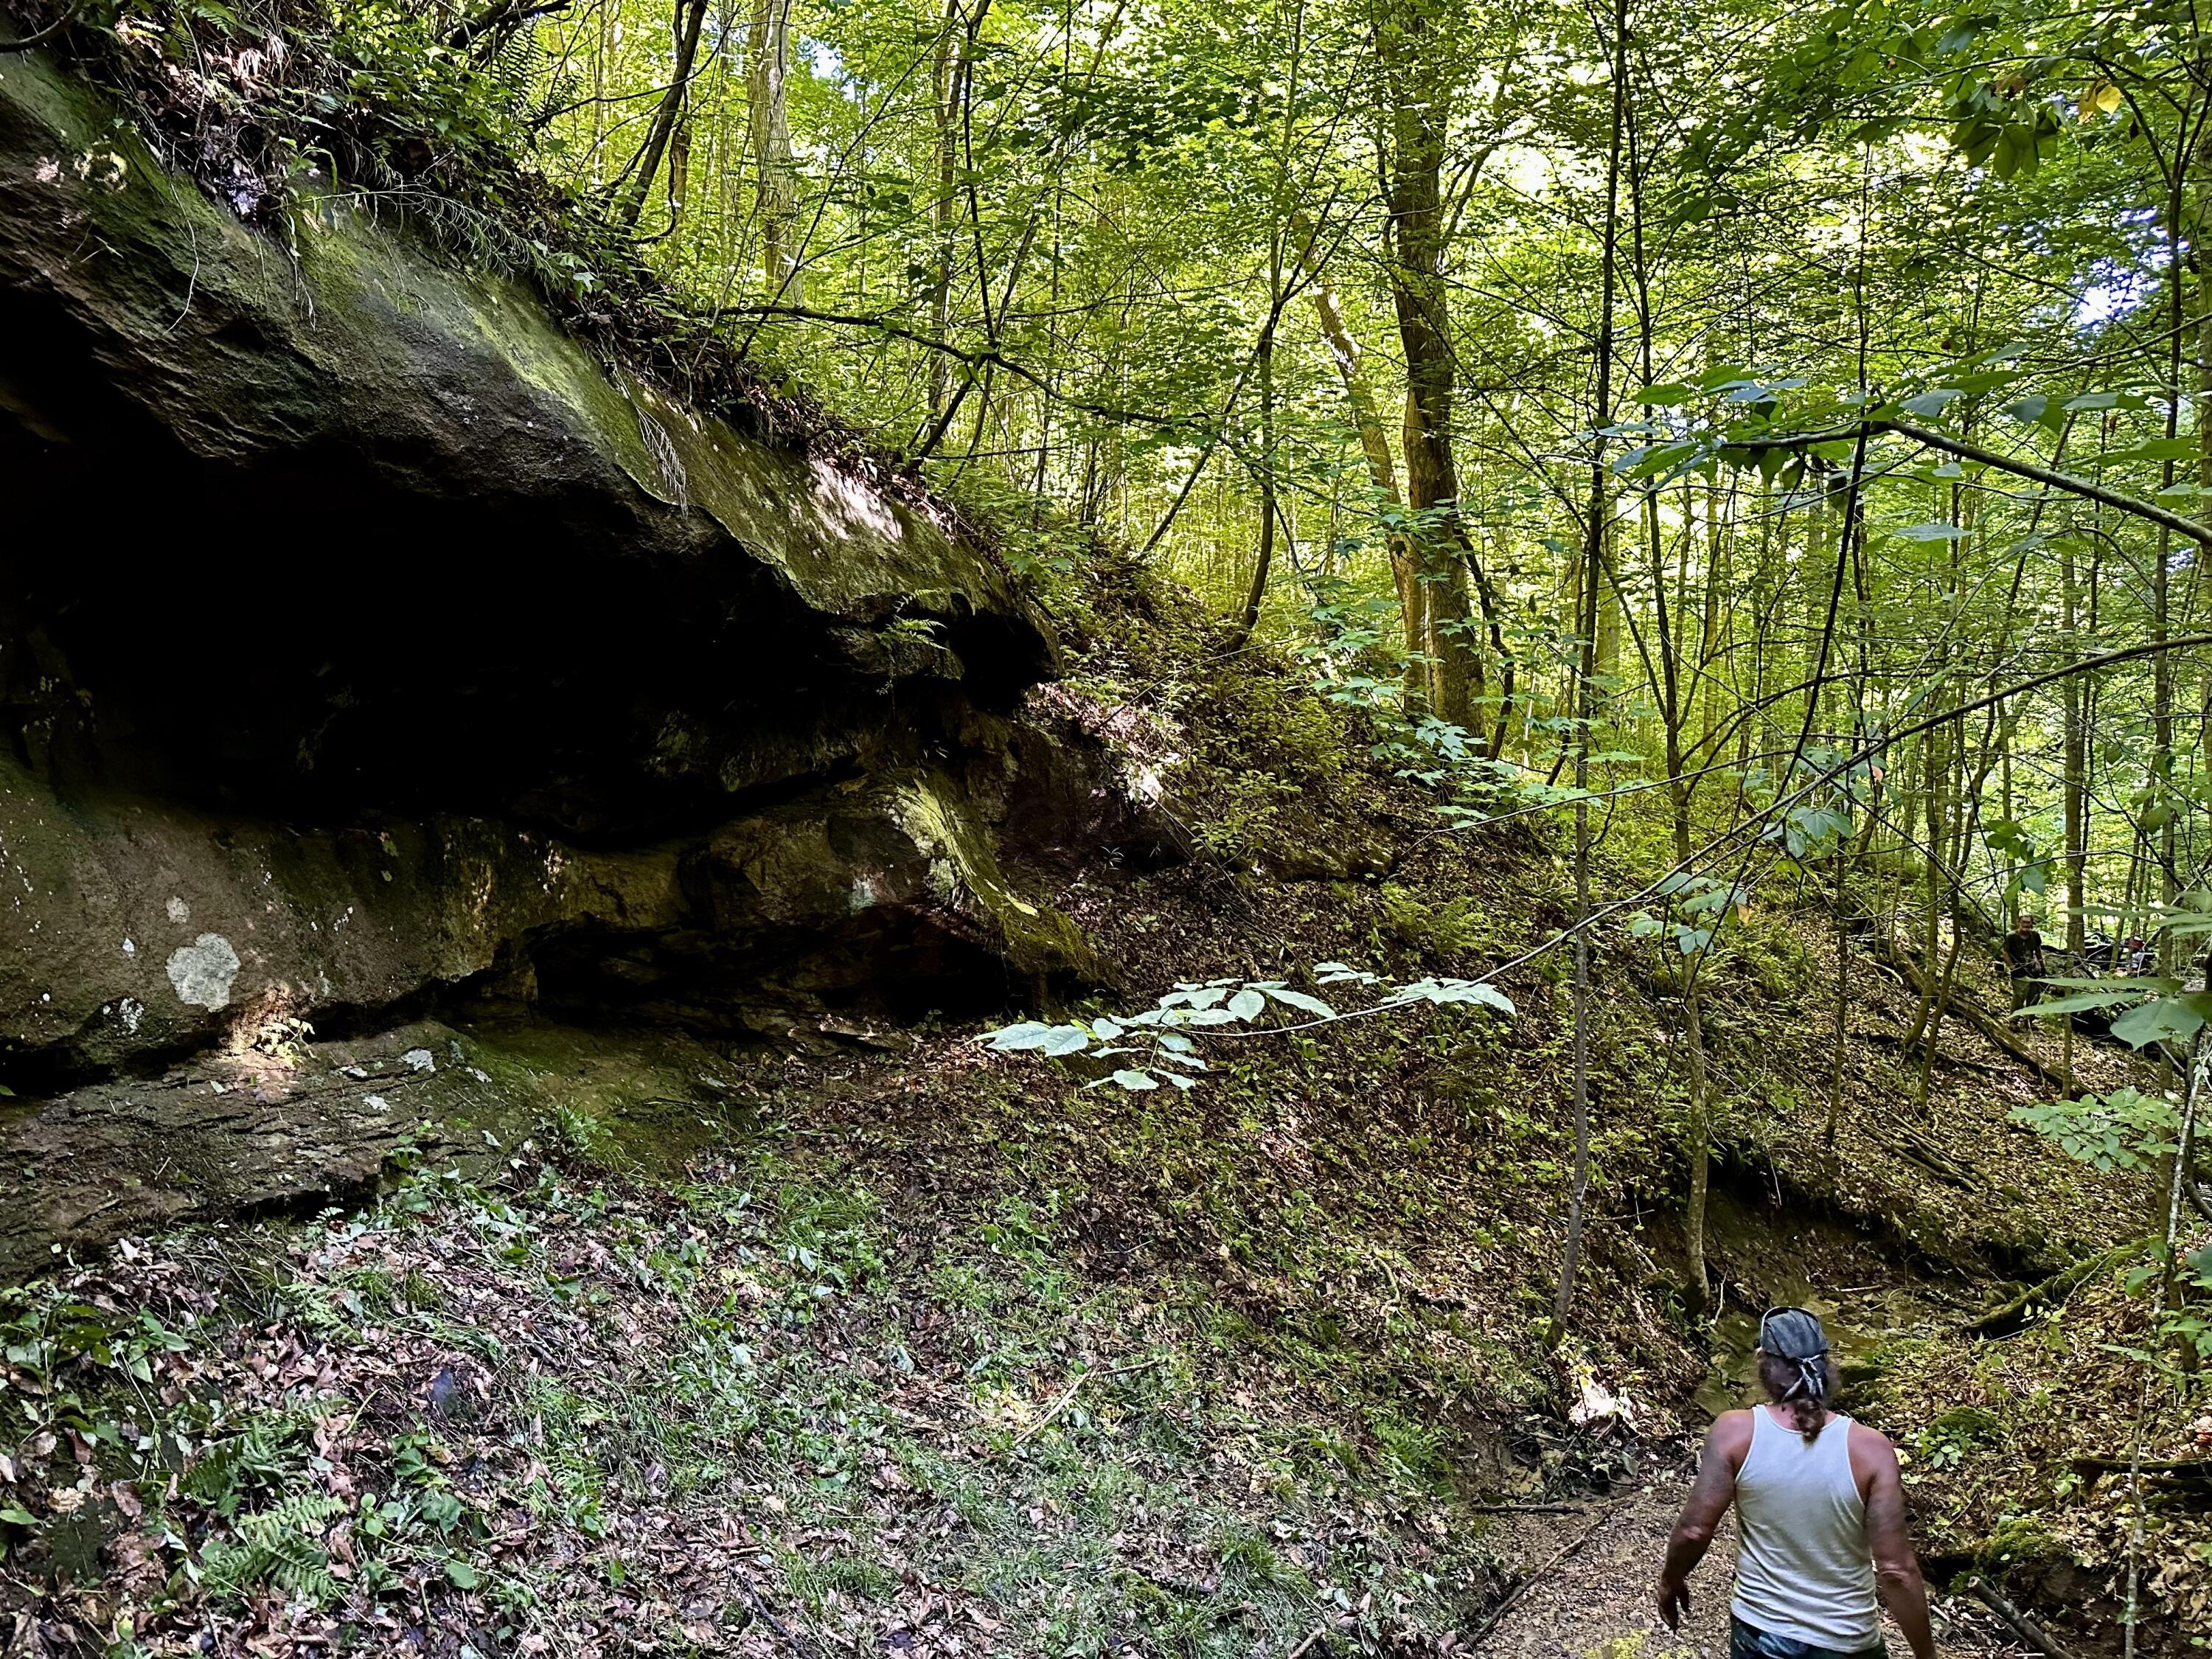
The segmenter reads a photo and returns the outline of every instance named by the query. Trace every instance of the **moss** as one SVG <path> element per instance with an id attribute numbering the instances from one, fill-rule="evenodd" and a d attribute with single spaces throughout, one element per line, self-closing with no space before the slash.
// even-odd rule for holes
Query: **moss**
<path id="1" fill-rule="evenodd" d="M 898 788 L 894 811 L 903 829 L 932 858 L 929 883 L 941 902 L 979 914 L 1000 933 L 1006 957 L 1019 969 L 1042 981 L 1074 979 L 1093 983 L 1105 977 L 1105 969 L 1077 926 L 1060 912 L 1024 900 L 1005 878 L 988 838 L 953 787 L 941 777 L 924 776 Z"/>
<path id="2" fill-rule="evenodd" d="M 1999 1522 L 1976 1552 L 1976 1561 L 1985 1567 L 1997 1567 L 2066 1559 L 2069 1553 L 2039 1518 L 2014 1515 Z"/>
<path id="3" fill-rule="evenodd" d="M 64 290 L 71 308 L 143 368 L 157 410 L 209 455 L 289 447 L 319 438 L 362 441 L 399 469 L 416 465 L 420 434 L 501 407 L 534 406 L 528 422 L 500 416 L 500 436 L 511 446 L 586 444 L 653 503 L 705 514 L 814 609 L 873 624 L 908 608 L 963 620 L 981 613 L 1028 623 L 1005 567 L 942 521 L 905 503 L 867 465 L 767 445 L 685 405 L 629 371 L 605 368 L 520 283 L 459 267 L 397 216 L 369 212 L 351 191 L 304 195 L 294 204 L 286 246 L 246 227 L 159 161 L 107 99 L 36 56 L 9 59 L 0 82 L 0 251 Z M 92 266 L 52 245 L 52 224 L 67 223 L 79 212 L 113 256 Z M 84 161 L 52 175 L 54 153 Z M 84 231 L 71 228 L 67 249 L 84 245 Z"/>
<path id="4" fill-rule="evenodd" d="M 1931 1419 L 1923 1432 L 1931 1442 L 1939 1441 L 1959 1445 L 1994 1444 L 2004 1437 L 2004 1424 L 1998 1413 L 1984 1407 L 1964 1405 L 1950 1408 Z"/>
<path id="5" fill-rule="evenodd" d="M 676 1035 L 602 1035 L 557 1025 L 535 1024 L 474 1035 L 461 1044 L 467 1063 L 487 1075 L 489 1090 L 507 1104 L 508 1121 L 590 1162 L 672 1177 L 697 1152 L 758 1125 L 758 1102 L 730 1075 L 718 1055 L 703 1044 Z"/>

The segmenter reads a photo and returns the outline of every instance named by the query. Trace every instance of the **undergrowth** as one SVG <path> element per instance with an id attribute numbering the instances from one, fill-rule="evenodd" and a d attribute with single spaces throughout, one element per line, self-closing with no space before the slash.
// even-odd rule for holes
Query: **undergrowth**
<path id="1" fill-rule="evenodd" d="M 1280 1371 L 1326 1360 L 1254 1346 L 1198 1280 L 1099 1285 L 1068 1253 L 1066 1219 L 1044 1203 L 1004 1199 L 984 1218 L 936 1217 L 806 1170 L 805 1154 L 774 1139 L 700 1161 L 669 1189 L 520 1155 L 502 1179 L 418 1174 L 363 1217 L 330 1217 L 288 1238 L 131 1245 L 124 1260 L 10 1294 L 7 1322 L 9 1441 L 0 1510 L 15 1604 L 63 1614 L 115 1653 L 198 1652 L 203 1631 L 227 1647 L 273 1641 L 378 1645 L 401 1632 L 434 1649 L 767 1651 L 806 1634 L 842 1646 L 861 1632 L 911 1651 L 957 1650 L 961 1640 L 1033 1653 L 1243 1653 L 1334 1623 L 1376 1651 L 1431 1652 L 1499 1582 L 1433 1431 L 1378 1409 L 1370 1418 L 1279 1410 Z"/>

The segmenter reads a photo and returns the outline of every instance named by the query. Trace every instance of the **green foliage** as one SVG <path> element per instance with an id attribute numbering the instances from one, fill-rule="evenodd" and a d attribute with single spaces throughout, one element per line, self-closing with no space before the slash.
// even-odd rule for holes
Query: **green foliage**
<path id="1" fill-rule="evenodd" d="M 526 111 L 510 77 L 483 66 L 470 53 L 445 43 L 433 16 L 393 0 L 349 0 L 337 11 L 330 48 L 347 69 L 343 98 L 327 94 L 317 99 L 319 119 L 328 125 L 347 124 L 374 133 L 382 158 L 400 175 L 432 173 L 495 188 L 511 158 L 526 151 L 531 141 Z"/>
<path id="2" fill-rule="evenodd" d="M 234 1516 L 247 1500 L 279 1489 L 302 1473 L 307 1458 L 300 1443 L 301 1425 L 289 1418 L 270 1417 L 253 1422 L 242 1431 L 218 1440 L 199 1455 L 180 1477 L 180 1489 L 222 1516 Z"/>
<path id="3" fill-rule="evenodd" d="M 1481 947 L 1490 937 L 1488 925 L 1477 901 L 1471 895 L 1461 895 L 1439 904 L 1431 904 L 1413 890 L 1397 882 L 1384 883 L 1379 893 L 1383 921 L 1397 941 L 1425 959 L 1449 963 Z"/>
<path id="4" fill-rule="evenodd" d="M 1913 1449 L 1917 1460 L 1937 1468 L 1956 1468 L 1975 1447 L 1993 1444 L 2001 1440 L 2004 1432 L 2003 1420 L 1995 1413 L 1981 1407 L 1960 1406 L 1941 1413 L 1915 1436 Z"/>
<path id="5" fill-rule="evenodd" d="M 1179 1090 L 1189 1091 L 1209 1066 L 1189 1032 L 1255 1024 L 1274 1007 L 1290 1010 L 1291 1031 L 1379 1012 L 1414 1006 L 1481 1006 L 1509 1016 L 1516 1011 L 1509 997 L 1486 981 L 1425 979 L 1387 987 L 1378 975 L 1335 963 L 1322 963 L 1313 970 L 1316 985 L 1380 988 L 1380 996 L 1363 1009 L 1343 1013 L 1313 994 L 1295 989 L 1281 980 L 1220 979 L 1202 982 L 1180 982 L 1150 1010 L 1056 1025 L 1026 1020 L 983 1034 L 979 1040 L 999 1053 L 1036 1053 L 1057 1060 L 1079 1056 L 1125 1061 L 1086 1086 L 1111 1085 L 1130 1093 L 1153 1091 L 1164 1082 Z"/>
<path id="6" fill-rule="evenodd" d="M 1668 874 L 1655 884 L 1654 892 L 1668 902 L 1663 919 L 1639 910 L 1627 917 L 1626 927 L 1632 938 L 1665 938 L 1681 957 L 1698 956 L 1713 945 L 1729 913 L 1747 911 L 1752 896 L 1737 884 L 1722 882 L 1708 877 L 1676 872 Z"/>
<path id="7" fill-rule="evenodd" d="M 340 1586 L 329 1570 L 329 1554 L 319 1540 L 329 1522 L 346 1510 L 343 1500 L 323 1492 L 301 1492 L 289 1496 L 272 1509 L 235 1517 L 230 1538 L 210 1542 L 201 1553 L 198 1570 L 206 1583 L 219 1593 L 238 1599 L 257 1585 L 269 1584 L 290 1597 L 320 1608 L 339 1599 Z"/>
<path id="8" fill-rule="evenodd" d="M 2068 1156 L 2105 1172 L 2138 1169 L 2174 1150 L 2180 1126 L 2179 1111 L 2172 1101 L 2123 1087 L 2106 1093 L 2014 1108 L 2009 1115 L 2052 1139 Z"/>

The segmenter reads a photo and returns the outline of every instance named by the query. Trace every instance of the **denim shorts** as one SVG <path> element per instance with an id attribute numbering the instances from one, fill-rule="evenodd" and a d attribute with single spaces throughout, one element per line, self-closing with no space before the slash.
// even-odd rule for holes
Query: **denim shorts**
<path id="1" fill-rule="evenodd" d="M 1729 1659 L 1886 1659 L 1887 1647 L 1880 1642 L 1862 1650 L 1846 1650 L 1832 1649 L 1759 1630 L 1737 1618 L 1732 1618 Z"/>

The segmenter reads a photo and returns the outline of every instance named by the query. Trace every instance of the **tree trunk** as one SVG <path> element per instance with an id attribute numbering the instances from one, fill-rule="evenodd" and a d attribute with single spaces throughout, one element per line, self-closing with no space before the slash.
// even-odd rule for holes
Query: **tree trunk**
<path id="1" fill-rule="evenodd" d="M 1441 179 L 1450 118 L 1450 75 L 1427 11 L 1401 1 L 1388 9 L 1376 36 L 1390 103 L 1390 140 L 1384 187 L 1389 222 L 1387 270 L 1408 377 L 1404 436 L 1407 504 L 1413 515 L 1420 581 L 1425 592 L 1432 709 L 1439 718 L 1474 732 L 1476 699 L 1483 695 L 1482 668 L 1469 636 L 1471 617 L 1466 558 L 1473 552 L 1460 514 L 1459 485 L 1452 446 L 1455 373 L 1443 270 L 1448 232 Z"/>
<path id="2" fill-rule="evenodd" d="M 1587 1025 L 1589 998 L 1590 835 L 1589 808 L 1589 726 L 1586 720 L 1576 732 L 1575 870 L 1577 897 L 1573 947 L 1572 1055 L 1575 1136 L 1568 1218 L 1560 1275 L 1547 1346 L 1554 1347 L 1565 1334 L 1572 1304 L 1587 1210 L 1590 1122 Z M 1586 536 L 1582 555 L 1580 620 L 1593 617 L 1603 584 L 1600 573 L 1607 508 L 1604 428 L 1610 423 L 1612 389 L 1619 191 L 1626 95 L 1626 0 L 1615 0 L 1612 66 L 1612 115 L 1595 387 L 1596 410 Z M 1574 704 L 1585 716 L 1593 706 L 1594 629 L 1582 629 Z"/>
<path id="3" fill-rule="evenodd" d="M 2075 673 L 2062 682 L 2063 719 L 2063 811 L 2067 915 L 2065 939 L 2077 973 L 2085 944 L 2085 868 L 2087 854 L 2087 742 L 2086 691 L 2082 676 Z M 2072 538 L 2059 538 L 2063 633 L 2069 665 L 2080 661 L 2080 599 Z"/>
<path id="4" fill-rule="evenodd" d="M 763 274 L 768 292 L 793 304 L 804 301 L 793 238 L 795 231 L 796 193 L 786 93 L 789 57 L 788 30 L 790 0 L 756 0 L 751 19 L 748 86 L 750 124 L 763 246 Z"/>
<path id="5" fill-rule="evenodd" d="M 1273 464 L 1274 434 L 1273 366 L 1275 330 L 1273 315 L 1281 304 L 1279 269 L 1273 274 L 1276 289 L 1271 301 L 1270 320 L 1261 338 L 1257 367 L 1261 398 L 1262 453 L 1260 465 L 1261 520 L 1257 553 L 1248 593 L 1229 644 L 1231 651 L 1242 650 L 1256 628 L 1272 569 L 1279 509 Z"/>
<path id="6" fill-rule="evenodd" d="M 625 228 L 635 228 L 662 161 L 684 112 L 699 40 L 708 0 L 678 0 L 672 22 L 674 49 L 672 77 L 653 116 L 646 141 L 617 209 L 617 217 Z"/>
<path id="7" fill-rule="evenodd" d="M 1687 1132 L 1689 1139 L 1690 1179 L 1688 1208 L 1685 1221 L 1685 1247 L 1688 1288 L 1692 1310 L 1703 1314 L 1710 1302 L 1710 1283 L 1705 1264 L 1705 1245 L 1710 1186 L 1711 1143 L 1709 1083 L 1703 1036 L 1701 1005 L 1697 988 L 1698 963 L 1692 958 L 1686 967 L 1684 1000 L 1690 1074 L 1690 1096 Z"/>
<path id="8" fill-rule="evenodd" d="M 1334 288 L 1325 280 L 1319 257 L 1316 230 L 1302 214 L 1292 218 L 1292 234 L 1312 290 L 1316 319 L 1346 396 L 1373 489 L 1385 510 L 1401 509 L 1403 505 L 1387 428 L 1362 367 L 1362 353 L 1344 319 Z M 1427 675 L 1422 665 L 1428 630 L 1426 599 L 1411 541 L 1395 527 L 1386 535 L 1386 550 L 1401 606 L 1407 665 L 1401 695 L 1403 712 L 1411 719 L 1428 711 Z"/>
<path id="9" fill-rule="evenodd" d="M 941 345 L 949 342 L 956 167 L 954 83 L 960 25 L 959 0 L 948 0 L 933 60 L 934 123 L 931 217 L 933 243 L 930 323 L 933 337 Z M 934 428 L 945 415 L 951 361 L 945 352 L 930 354 L 926 429 Z"/>

